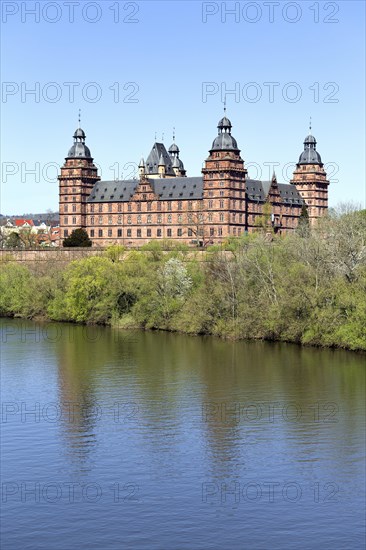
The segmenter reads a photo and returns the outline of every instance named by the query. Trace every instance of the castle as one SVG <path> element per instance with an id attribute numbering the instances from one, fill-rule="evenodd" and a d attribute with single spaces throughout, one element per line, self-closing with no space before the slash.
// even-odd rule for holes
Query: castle
<path id="1" fill-rule="evenodd" d="M 304 146 L 290 184 L 278 183 L 275 174 L 270 181 L 253 180 L 249 178 L 236 141 L 232 134 L 232 124 L 226 115 L 218 122 L 218 134 L 214 140 L 200 177 L 187 177 L 175 140 L 167 152 L 164 144 L 155 142 L 146 162 L 141 158 L 138 178 L 124 181 L 101 181 L 89 149 L 85 143 L 86 135 L 80 127 L 74 133 L 74 141 L 59 175 L 60 242 L 78 228 L 85 228 L 94 246 L 105 246 L 118 243 L 127 246 L 139 246 L 153 239 L 172 239 L 189 244 L 207 245 L 220 243 L 229 237 L 236 237 L 248 232 L 263 230 L 282 234 L 295 229 L 306 207 L 310 223 L 314 224 L 327 210 L 329 185 L 320 155 L 317 151 L 315 138 L 310 134 L 305 138 Z"/>

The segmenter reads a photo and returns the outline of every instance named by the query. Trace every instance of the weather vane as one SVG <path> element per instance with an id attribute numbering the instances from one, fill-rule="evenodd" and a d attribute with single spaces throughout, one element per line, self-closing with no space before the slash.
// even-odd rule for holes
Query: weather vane
<path id="1" fill-rule="evenodd" d="M 173 141 L 175 144 L 175 127 L 173 127 Z"/>
<path id="2" fill-rule="evenodd" d="M 309 129 L 311 134 L 312 128 L 312 117 L 310 116 Z"/>
<path id="3" fill-rule="evenodd" d="M 80 129 L 81 119 L 81 109 L 79 109 L 78 118 L 79 127 Z"/>

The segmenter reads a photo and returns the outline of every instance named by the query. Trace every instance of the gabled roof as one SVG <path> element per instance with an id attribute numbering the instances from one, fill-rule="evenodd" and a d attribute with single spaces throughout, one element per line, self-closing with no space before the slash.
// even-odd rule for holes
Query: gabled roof
<path id="1" fill-rule="evenodd" d="M 25 225 L 34 226 L 33 220 L 31 219 L 17 219 L 13 220 L 13 224 L 14 223 L 16 227 L 21 227 Z"/>
<path id="2" fill-rule="evenodd" d="M 174 176 L 175 175 L 174 171 L 172 167 L 172 160 L 166 149 L 164 144 L 155 142 L 151 151 L 146 161 L 145 168 L 147 177 L 150 174 L 158 174 L 158 169 L 159 163 L 164 162 L 165 168 L 165 174 Z"/>
<path id="3" fill-rule="evenodd" d="M 272 181 L 265 181 L 246 179 L 246 187 L 248 198 L 251 200 L 262 202 L 266 201 L 271 185 Z M 295 185 L 279 183 L 277 185 L 282 199 L 285 204 L 291 204 L 302 205 L 304 202 Z"/>

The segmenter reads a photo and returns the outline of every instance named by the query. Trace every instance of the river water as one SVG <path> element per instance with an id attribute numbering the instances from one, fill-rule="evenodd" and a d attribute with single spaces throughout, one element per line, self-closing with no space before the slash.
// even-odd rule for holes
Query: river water
<path id="1" fill-rule="evenodd" d="M 244 549 L 257 550 L 362 549 L 365 543 L 365 356 L 349 352 L 303 348 L 292 345 L 255 342 L 228 342 L 208 337 L 195 337 L 153 332 L 124 332 L 104 328 L 1 320 L 2 457 L 2 550 L 141 549 L 175 550 Z"/>

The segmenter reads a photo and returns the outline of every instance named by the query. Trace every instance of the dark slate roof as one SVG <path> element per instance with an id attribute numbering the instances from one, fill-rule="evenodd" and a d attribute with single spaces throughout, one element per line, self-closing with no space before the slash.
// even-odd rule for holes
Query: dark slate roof
<path id="1" fill-rule="evenodd" d="M 246 183 L 246 187 L 247 193 L 249 199 L 255 201 L 264 202 L 266 199 L 270 188 L 271 182 L 269 181 L 263 181 L 247 179 Z M 301 205 L 303 204 L 303 200 L 301 196 L 295 186 L 290 184 L 285 184 L 279 183 L 278 186 L 281 197 L 285 204 L 296 204 Z"/>
<path id="2" fill-rule="evenodd" d="M 254 180 L 248 179 L 246 181 L 246 188 L 248 199 L 264 202 L 266 198 L 266 196 L 264 190 L 262 186 L 262 182 L 258 180 Z"/>
<path id="3" fill-rule="evenodd" d="M 161 200 L 188 200 L 201 199 L 203 196 L 203 177 L 177 177 L 173 179 L 151 179 L 149 180 L 152 185 L 155 192 Z"/>
<path id="4" fill-rule="evenodd" d="M 298 164 L 318 164 L 322 165 L 321 155 L 316 151 L 316 145 L 317 143 L 315 137 L 310 134 L 304 139 L 304 150 L 300 155 Z"/>
<path id="5" fill-rule="evenodd" d="M 168 153 L 163 143 L 159 143 L 155 142 L 153 147 L 147 159 L 146 164 L 146 174 L 158 174 L 158 167 L 162 156 L 165 164 L 165 173 L 168 175 L 175 175 L 172 166 L 172 161 L 171 157 Z"/>
<path id="6" fill-rule="evenodd" d="M 176 177 L 174 178 L 147 178 L 159 200 L 197 200 L 203 197 L 203 177 Z M 125 180 L 123 181 L 101 181 L 96 183 L 88 199 L 88 202 L 128 202 L 134 194 L 139 184 L 139 180 Z M 265 182 L 249 179 L 246 183 L 247 194 L 249 199 L 254 201 L 265 202 L 268 194 L 271 182 Z M 294 185 L 286 184 L 278 184 L 281 197 L 286 204 L 303 204 L 303 200 Z"/>
<path id="7" fill-rule="evenodd" d="M 212 145 L 211 152 L 213 151 L 222 150 L 234 151 L 238 152 L 239 151 L 238 147 L 237 142 L 230 133 L 226 132 L 221 132 L 215 139 Z"/>
<path id="8" fill-rule="evenodd" d="M 125 202 L 130 200 L 134 193 L 139 183 L 139 180 L 126 180 L 122 181 L 101 181 L 96 183 L 88 199 L 88 202 Z"/>
<path id="9" fill-rule="evenodd" d="M 86 136 L 84 131 L 80 128 L 78 128 L 75 132 L 73 136 L 75 138 L 81 138 L 85 140 Z"/>
<path id="10" fill-rule="evenodd" d="M 164 178 L 158 179 L 148 178 L 149 182 L 152 186 L 154 193 L 158 196 L 159 200 L 191 200 L 203 198 L 203 181 L 202 177 L 177 177 L 173 178 Z M 139 180 L 126 180 L 124 181 L 101 181 L 96 183 L 88 199 L 88 202 L 128 202 L 134 194 L 139 183 Z"/>
<path id="11" fill-rule="evenodd" d="M 294 185 L 288 184 L 278 184 L 278 186 L 282 200 L 285 202 L 283 203 L 292 204 L 303 205 L 304 201 L 297 189 Z"/>
<path id="12" fill-rule="evenodd" d="M 67 158 L 91 158 L 91 156 L 90 149 L 84 144 L 86 143 L 79 142 L 75 142 L 70 149 L 69 149 Z"/>
<path id="13" fill-rule="evenodd" d="M 318 153 L 314 147 L 310 146 L 311 147 L 305 147 L 304 151 L 300 155 L 298 164 L 318 164 L 322 165 L 322 162 L 320 154 Z"/>

